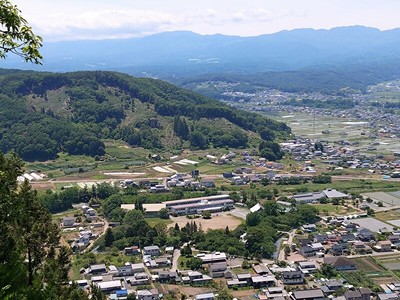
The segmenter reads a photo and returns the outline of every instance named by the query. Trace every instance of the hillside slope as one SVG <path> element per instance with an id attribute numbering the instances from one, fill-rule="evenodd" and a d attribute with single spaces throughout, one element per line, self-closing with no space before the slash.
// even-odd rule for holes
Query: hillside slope
<path id="1" fill-rule="evenodd" d="M 147 148 L 172 148 L 179 149 L 185 146 L 196 148 L 207 148 L 211 144 L 216 147 L 247 147 L 250 134 L 268 141 L 287 136 L 291 131 L 285 124 L 276 122 L 258 115 L 234 109 L 217 101 L 159 80 L 139 78 L 134 78 L 124 74 L 109 72 L 43 73 L 28 71 L 0 70 L 0 83 L 2 87 L 0 93 L 0 151 L 7 152 L 13 150 L 26 160 L 43 160 L 55 158 L 58 152 L 63 151 L 71 154 L 102 155 L 106 152 L 101 138 L 121 139 L 133 146 L 141 146 Z M 272 144 L 270 149 L 276 149 Z"/>

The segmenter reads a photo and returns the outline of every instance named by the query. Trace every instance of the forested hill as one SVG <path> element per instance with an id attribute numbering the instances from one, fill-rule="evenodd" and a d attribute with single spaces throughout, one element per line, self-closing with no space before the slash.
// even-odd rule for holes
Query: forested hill
<path id="1" fill-rule="evenodd" d="M 252 113 L 234 109 L 217 101 L 159 80 L 131 77 L 120 73 L 106 72 L 44 73 L 39 72 L 11 70 L 0 70 L 0 151 L 7 152 L 13 150 L 26 160 L 43 160 L 55 158 L 61 150 L 71 154 L 102 155 L 106 152 L 102 139 L 121 139 L 133 146 L 141 146 L 147 148 L 175 148 L 190 147 L 194 148 L 221 147 L 244 147 L 248 145 L 249 135 L 262 138 L 270 143 L 265 144 L 271 149 L 272 158 L 278 151 L 273 140 L 287 136 L 291 130 L 285 125 Z"/>

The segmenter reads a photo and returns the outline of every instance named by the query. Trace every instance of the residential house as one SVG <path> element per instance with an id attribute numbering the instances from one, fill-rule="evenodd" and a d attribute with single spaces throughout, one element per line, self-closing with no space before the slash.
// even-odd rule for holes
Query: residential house
<path id="1" fill-rule="evenodd" d="M 95 265 L 90 265 L 86 272 L 88 274 L 94 275 L 95 274 L 100 274 L 107 273 L 107 270 L 105 264 L 99 264 Z"/>
<path id="2" fill-rule="evenodd" d="M 392 242 L 389 240 L 385 240 L 383 241 L 378 241 L 376 245 L 375 244 L 375 249 L 378 251 L 383 252 L 387 252 L 392 251 Z"/>
<path id="3" fill-rule="evenodd" d="M 159 278 L 159 282 L 164 283 L 176 283 L 178 277 L 179 277 L 177 272 L 165 271 L 159 271 L 158 274 Z"/>
<path id="4" fill-rule="evenodd" d="M 344 296 L 346 300 L 370 300 L 370 298 L 372 294 L 371 290 L 368 288 L 360 288 L 356 290 L 349 290 L 344 293 Z"/>
<path id="5" fill-rule="evenodd" d="M 245 274 L 237 274 L 237 280 L 241 282 L 247 282 L 247 284 L 251 284 L 252 282 L 252 278 L 251 274 L 247 273 L 243 273 Z"/>
<path id="6" fill-rule="evenodd" d="M 239 287 L 244 287 L 249 285 L 249 283 L 245 281 L 240 281 L 237 279 L 233 279 L 235 280 L 228 280 L 227 283 L 228 288 Z"/>
<path id="7" fill-rule="evenodd" d="M 396 244 L 400 243 L 400 235 L 396 235 L 392 234 L 393 235 L 389 235 L 387 238 L 392 244 Z"/>
<path id="8" fill-rule="evenodd" d="M 261 276 L 255 276 L 251 277 L 253 287 L 257 289 L 263 287 L 268 287 L 275 286 L 276 284 L 276 280 L 274 276 L 272 275 L 265 275 Z"/>
<path id="9" fill-rule="evenodd" d="M 102 292 L 107 293 L 116 292 L 114 291 L 120 290 L 124 287 L 121 281 L 119 280 L 115 280 L 111 281 L 97 282 L 95 284 L 97 285 Z"/>
<path id="10" fill-rule="evenodd" d="M 361 228 L 358 232 L 357 236 L 360 241 L 367 242 L 374 240 L 375 240 L 375 236 L 374 235 L 370 230 L 365 228 Z"/>
<path id="11" fill-rule="evenodd" d="M 357 224 L 354 223 L 347 220 L 345 220 L 344 222 L 343 220 L 341 227 L 347 230 L 347 232 L 355 232 L 357 229 Z"/>
<path id="12" fill-rule="evenodd" d="M 140 254 L 140 250 L 138 246 L 130 246 L 132 247 L 128 247 L 124 248 L 124 254 L 127 255 L 136 255 Z"/>
<path id="13" fill-rule="evenodd" d="M 377 300 L 399 300 L 400 298 L 400 296 L 398 294 L 394 293 L 378 293 L 377 296 Z"/>
<path id="14" fill-rule="evenodd" d="M 261 275 L 268 274 L 270 273 L 267 267 L 263 264 L 259 264 L 257 265 L 253 265 L 253 269 L 257 274 Z"/>
<path id="15" fill-rule="evenodd" d="M 320 300 L 325 299 L 324 295 L 321 289 L 311 289 L 307 290 L 295 291 L 292 296 L 293 299 L 296 300 Z"/>
<path id="16" fill-rule="evenodd" d="M 130 276 L 134 274 L 131 264 L 126 264 L 128 265 L 122 266 L 117 268 L 118 274 L 118 276 L 122 277 L 123 276 Z"/>
<path id="17" fill-rule="evenodd" d="M 344 282 L 335 280 L 331 280 L 326 282 L 321 286 L 321 290 L 322 290 L 324 294 L 330 295 L 334 293 L 338 290 L 343 287 L 343 283 Z"/>
<path id="18" fill-rule="evenodd" d="M 300 247 L 299 251 L 298 251 L 302 256 L 306 258 L 309 257 L 315 256 L 316 252 L 317 252 L 314 248 L 309 245 L 305 245 L 307 246 Z"/>
<path id="19" fill-rule="evenodd" d="M 318 234 L 314 236 L 314 242 L 317 243 L 326 244 L 328 241 L 328 236 L 325 234 Z"/>
<path id="20" fill-rule="evenodd" d="M 303 284 L 304 282 L 304 274 L 300 271 L 285 271 L 281 273 L 281 279 L 284 285 L 285 284 L 292 285 Z"/>
<path id="21" fill-rule="evenodd" d="M 75 217 L 65 217 L 62 219 L 62 223 L 63 227 L 70 227 L 74 226 L 75 222 Z"/>
<path id="22" fill-rule="evenodd" d="M 305 275 L 311 274 L 317 272 L 318 268 L 315 263 L 316 262 L 308 261 L 298 262 L 299 268 L 299 270 Z"/>
<path id="23" fill-rule="evenodd" d="M 265 290 L 264 291 L 267 298 L 268 299 L 286 299 L 288 296 L 288 294 L 286 290 L 282 287 L 269 287 Z"/>
<path id="24" fill-rule="evenodd" d="M 341 235 L 341 240 L 344 244 L 345 243 L 353 241 L 356 241 L 357 239 L 354 234 L 343 234 L 345 235 Z"/>
<path id="25" fill-rule="evenodd" d="M 215 297 L 214 293 L 206 293 L 202 294 L 199 294 L 195 296 L 195 300 L 214 300 L 215 298 Z"/>
<path id="26" fill-rule="evenodd" d="M 360 254 L 372 253 L 372 251 L 371 247 L 367 246 L 364 242 L 360 241 L 356 241 L 352 244 L 352 248 L 355 253 Z"/>
<path id="27" fill-rule="evenodd" d="M 389 289 L 393 292 L 395 292 L 399 293 L 400 291 L 400 282 L 393 282 L 390 284 L 388 284 Z"/>
<path id="28" fill-rule="evenodd" d="M 306 224 L 301 227 L 303 231 L 311 233 L 311 232 L 315 232 L 317 229 L 315 224 Z"/>
<path id="29" fill-rule="evenodd" d="M 137 273 L 144 272 L 145 268 L 143 264 L 144 263 L 138 263 L 134 264 L 131 264 L 132 270 L 132 272 L 136 274 Z"/>
<path id="30" fill-rule="evenodd" d="M 216 263 L 210 263 L 208 269 L 210 273 L 211 277 L 216 278 L 224 277 L 224 274 L 227 270 L 227 263 L 225 262 L 218 262 Z"/>
<path id="31" fill-rule="evenodd" d="M 183 283 L 199 285 L 211 282 L 212 280 L 212 278 L 211 277 L 207 275 L 203 275 L 202 273 L 195 271 L 190 271 L 188 274 L 188 276 L 182 277 L 182 279 Z"/>
<path id="32" fill-rule="evenodd" d="M 329 251 L 332 255 L 336 256 L 340 256 L 343 255 L 343 248 L 341 244 L 336 244 L 332 246 Z"/>
<path id="33" fill-rule="evenodd" d="M 152 245 L 154 246 L 147 246 L 143 248 L 143 251 L 144 255 L 157 256 L 161 254 L 160 248 L 158 246 Z"/>
<path id="34" fill-rule="evenodd" d="M 138 290 L 136 293 L 137 299 L 140 300 L 159 300 L 159 294 L 157 289 L 153 289 L 149 290 Z"/>
<path id="35" fill-rule="evenodd" d="M 338 271 L 347 271 L 356 270 L 356 266 L 351 260 L 347 258 L 342 256 L 337 256 L 339 257 L 328 257 L 324 258 L 324 263 L 330 265 Z"/>

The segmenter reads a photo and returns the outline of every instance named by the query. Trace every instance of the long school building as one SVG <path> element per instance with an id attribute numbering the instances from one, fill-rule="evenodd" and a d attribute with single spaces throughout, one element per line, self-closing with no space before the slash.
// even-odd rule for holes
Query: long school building
<path id="1" fill-rule="evenodd" d="M 205 197 L 191 198 L 165 202 L 166 208 L 170 210 L 173 213 L 179 215 L 200 214 L 205 211 L 214 212 L 218 212 L 232 209 L 234 206 L 234 201 L 229 198 L 229 195 L 224 194 L 222 195 L 217 195 Z"/>

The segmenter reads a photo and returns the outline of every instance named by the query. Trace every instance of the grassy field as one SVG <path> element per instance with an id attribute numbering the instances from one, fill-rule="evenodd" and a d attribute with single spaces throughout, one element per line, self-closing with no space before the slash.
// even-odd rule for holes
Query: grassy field
<path id="1" fill-rule="evenodd" d="M 348 214 L 355 212 L 356 210 L 350 207 L 346 207 L 341 205 L 323 204 L 313 204 L 311 205 L 315 207 L 318 209 L 320 214 L 324 215 L 341 214 L 339 215 Z"/>
<path id="2" fill-rule="evenodd" d="M 131 256 L 127 256 L 119 252 L 115 252 L 111 253 L 95 253 L 97 254 L 90 253 L 80 254 L 73 257 L 72 264 L 72 271 L 73 279 L 80 279 L 80 275 L 79 270 L 82 268 L 86 268 L 92 264 L 99 264 L 103 263 L 107 265 L 115 265 L 116 267 L 123 266 L 127 262 L 135 263 L 140 261 L 140 257 Z"/>
<path id="3" fill-rule="evenodd" d="M 145 218 L 146 222 L 152 227 L 153 227 L 157 224 L 165 224 L 166 226 L 174 222 L 170 219 L 153 218 Z"/>
<path id="4" fill-rule="evenodd" d="M 390 210 L 392 211 L 378 212 L 375 214 L 375 218 L 381 221 L 386 222 L 392 220 L 400 219 L 400 212 L 397 210 Z"/>

